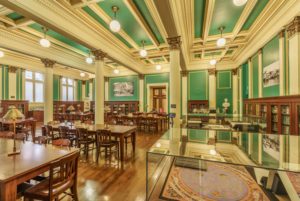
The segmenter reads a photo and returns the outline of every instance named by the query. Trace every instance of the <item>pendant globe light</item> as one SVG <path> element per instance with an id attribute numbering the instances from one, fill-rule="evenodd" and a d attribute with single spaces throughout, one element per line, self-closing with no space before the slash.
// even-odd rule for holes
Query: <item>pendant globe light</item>
<path id="1" fill-rule="evenodd" d="M 214 66 L 215 64 L 216 66 L 217 60 L 216 59 L 212 59 L 209 61 L 210 65 Z"/>
<path id="2" fill-rule="evenodd" d="M 118 68 L 117 67 L 113 70 L 114 74 L 119 74 L 119 72 L 120 72 Z"/>
<path id="3" fill-rule="evenodd" d="M 139 53 L 140 53 L 141 58 L 142 57 L 146 57 L 148 53 L 147 54 L 147 50 L 145 50 L 144 44 L 145 46 L 145 41 L 143 40 L 141 41 L 142 45 L 142 48 Z"/>
<path id="4" fill-rule="evenodd" d="M 226 40 L 223 36 L 223 32 L 225 28 L 226 27 L 220 27 L 219 29 L 221 36 L 217 41 L 217 46 L 220 47 L 224 47 L 226 44 Z"/>
<path id="5" fill-rule="evenodd" d="M 112 10 L 114 13 L 114 17 L 112 21 L 110 23 L 110 25 L 109 25 L 112 32 L 119 32 L 121 28 L 121 25 L 119 21 L 117 20 L 116 19 L 117 12 L 119 11 L 119 7 L 115 6 L 114 7 L 113 5 Z"/>
<path id="6" fill-rule="evenodd" d="M 0 58 L 4 57 L 5 53 L 4 52 L 0 50 Z"/>
<path id="7" fill-rule="evenodd" d="M 49 48 L 51 46 L 51 42 L 46 38 L 46 34 L 48 30 L 47 28 L 43 27 L 44 37 L 42 39 L 41 38 L 39 42 L 42 47 Z"/>
<path id="8" fill-rule="evenodd" d="M 159 71 L 160 71 L 162 67 L 160 66 L 162 65 L 158 64 L 156 66 L 156 70 Z"/>
<path id="9" fill-rule="evenodd" d="M 234 5 L 237 6 L 242 6 L 247 3 L 247 0 L 233 0 Z"/>
<path id="10" fill-rule="evenodd" d="M 93 63 L 93 59 L 90 53 L 89 54 L 86 58 L 85 60 L 87 64 L 92 64 Z"/>
<path id="11" fill-rule="evenodd" d="M 80 75 L 80 77 L 85 77 L 85 73 L 83 72 L 81 72 Z"/>

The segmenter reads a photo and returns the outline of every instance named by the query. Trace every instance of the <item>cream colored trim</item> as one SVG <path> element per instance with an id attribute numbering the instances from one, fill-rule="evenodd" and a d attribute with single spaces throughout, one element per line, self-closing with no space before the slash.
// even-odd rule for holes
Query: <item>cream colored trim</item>
<path id="1" fill-rule="evenodd" d="M 204 29 L 203 35 L 203 39 L 204 43 L 206 42 L 209 34 L 209 30 L 212 18 L 214 8 L 215 0 L 210 0 L 209 2 L 208 0 L 206 4 L 207 6 L 205 10 L 204 24 L 203 31 Z"/>

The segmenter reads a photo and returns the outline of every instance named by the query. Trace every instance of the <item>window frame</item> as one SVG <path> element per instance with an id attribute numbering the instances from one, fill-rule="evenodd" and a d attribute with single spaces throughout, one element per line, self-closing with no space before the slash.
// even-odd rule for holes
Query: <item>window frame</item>
<path id="1" fill-rule="evenodd" d="M 26 82 L 31 82 L 32 84 L 33 89 L 32 92 L 32 100 L 34 101 L 30 102 L 30 100 L 28 100 L 30 104 L 31 103 L 44 103 L 45 101 L 45 77 L 44 73 L 35 71 L 25 70 L 25 76 L 24 74 L 25 80 L 25 86 L 26 86 Z M 36 102 L 36 83 L 38 83 L 42 84 L 43 88 L 42 86 L 43 89 L 42 102 Z M 37 73 L 41 74 L 43 76 L 43 80 L 38 80 L 36 79 L 36 75 Z M 26 76 L 26 72 L 31 72 L 32 74 L 32 79 L 27 78 Z M 25 98 L 26 96 L 26 87 L 25 88 Z"/>
<path id="2" fill-rule="evenodd" d="M 75 79 L 67 77 L 62 77 L 61 80 L 61 97 L 62 101 L 75 101 Z M 71 100 L 69 100 L 69 87 L 72 87 L 73 99 Z M 66 87 L 66 98 L 67 99 L 63 100 L 63 96 L 64 90 L 63 92 L 63 87 Z M 72 81 L 73 84 L 69 84 L 69 80 L 73 80 Z M 63 79 L 66 79 L 66 82 L 64 83 L 63 84 Z"/>

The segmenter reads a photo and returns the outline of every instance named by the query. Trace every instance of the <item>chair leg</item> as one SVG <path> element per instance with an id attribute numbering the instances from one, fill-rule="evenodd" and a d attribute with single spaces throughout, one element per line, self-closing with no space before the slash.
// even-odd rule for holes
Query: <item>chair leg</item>
<path id="1" fill-rule="evenodd" d="M 73 193 L 72 197 L 74 201 L 78 201 L 79 199 L 78 200 L 77 188 L 76 184 L 72 186 L 71 189 L 72 195 Z"/>

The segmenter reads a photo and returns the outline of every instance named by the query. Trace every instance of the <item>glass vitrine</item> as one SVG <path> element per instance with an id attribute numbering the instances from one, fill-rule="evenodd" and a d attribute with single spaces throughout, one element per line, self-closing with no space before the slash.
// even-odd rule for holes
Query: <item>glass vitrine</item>
<path id="1" fill-rule="evenodd" d="M 147 200 L 256 200 L 299 200 L 300 162 L 300 139 L 298 136 L 265 134 L 255 133 L 192 129 L 179 129 L 173 128 L 168 131 L 151 147 L 147 153 L 146 168 L 146 188 Z"/>

